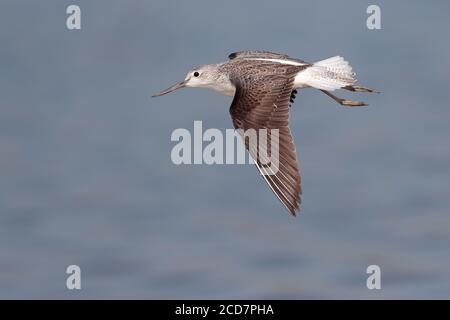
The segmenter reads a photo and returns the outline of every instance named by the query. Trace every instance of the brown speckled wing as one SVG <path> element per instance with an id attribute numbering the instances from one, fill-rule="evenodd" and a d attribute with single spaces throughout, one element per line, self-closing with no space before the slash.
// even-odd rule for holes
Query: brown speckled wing
<path id="1" fill-rule="evenodd" d="M 249 146 L 249 141 L 245 141 L 246 148 L 254 160 L 261 159 L 260 156 L 270 154 L 270 151 L 279 153 L 279 163 L 277 171 L 262 164 L 259 160 L 254 162 L 272 190 L 292 215 L 296 215 L 301 201 L 301 181 L 295 147 L 289 127 L 289 101 L 293 88 L 294 74 L 280 75 L 267 75 L 263 76 L 255 74 L 247 77 L 237 77 L 233 80 L 236 86 L 236 92 L 230 110 L 231 117 L 235 128 L 244 130 L 253 129 L 257 130 L 266 128 L 279 130 L 279 144 L 277 150 L 268 143 L 267 150 L 256 147 Z M 270 129 L 267 139 L 270 143 Z"/>
<path id="2" fill-rule="evenodd" d="M 228 55 L 229 60 L 244 58 L 248 58 L 246 59 L 253 58 L 275 59 L 289 60 L 301 63 L 306 63 L 306 62 L 300 59 L 294 58 L 289 57 L 287 54 L 283 54 L 267 51 L 263 51 L 259 50 L 261 51 L 244 51 L 234 52 Z"/>
<path id="3" fill-rule="evenodd" d="M 260 50 L 261 51 L 244 51 L 234 52 L 228 55 L 229 60 L 230 59 L 241 58 L 248 58 L 252 57 L 253 58 L 257 57 L 266 58 L 286 58 L 289 56 L 285 54 L 281 54 L 268 51 L 264 51 Z"/>

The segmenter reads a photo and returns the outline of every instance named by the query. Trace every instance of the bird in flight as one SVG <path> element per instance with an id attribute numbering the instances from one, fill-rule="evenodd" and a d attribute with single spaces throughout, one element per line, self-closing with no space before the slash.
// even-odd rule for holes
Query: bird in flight
<path id="1" fill-rule="evenodd" d="M 264 129 L 271 130 L 276 129 L 279 137 L 278 150 L 279 163 L 276 170 L 265 165 L 258 159 L 262 153 L 261 146 L 254 148 L 244 139 L 245 145 L 261 174 L 274 193 L 290 213 L 295 216 L 300 207 L 301 199 L 301 180 L 295 146 L 289 127 L 289 107 L 294 101 L 298 89 L 310 87 L 318 89 L 341 105 L 350 107 L 365 106 L 367 103 L 340 98 L 330 92 L 339 89 L 343 89 L 355 92 L 379 92 L 375 90 L 357 85 L 355 75 L 348 62 L 338 55 L 315 63 L 308 63 L 300 59 L 292 58 L 287 55 L 266 51 L 242 51 L 232 53 L 228 56 L 229 60 L 223 63 L 202 65 L 188 72 L 184 80 L 152 96 L 160 96 L 184 87 L 200 87 L 212 89 L 222 94 L 234 97 L 230 109 L 230 113 L 235 130 Z"/>

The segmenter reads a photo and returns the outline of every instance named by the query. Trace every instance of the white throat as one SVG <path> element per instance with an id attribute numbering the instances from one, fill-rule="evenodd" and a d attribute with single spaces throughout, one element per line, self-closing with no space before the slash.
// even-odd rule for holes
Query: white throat
<path id="1" fill-rule="evenodd" d="M 218 81 L 210 82 L 204 82 L 188 83 L 187 86 L 189 87 L 193 87 L 206 88 L 211 89 L 223 95 L 230 96 L 234 96 L 236 90 L 234 85 L 227 78 L 223 78 Z"/>

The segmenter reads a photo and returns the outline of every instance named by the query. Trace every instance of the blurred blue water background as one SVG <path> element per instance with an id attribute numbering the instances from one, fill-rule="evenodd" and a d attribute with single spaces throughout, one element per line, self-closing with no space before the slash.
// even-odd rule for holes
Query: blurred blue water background
<path id="1" fill-rule="evenodd" d="M 366 27 L 366 8 L 372 1 L 118 1 L 0 1 L 0 298 L 407 298 L 450 298 L 450 95 L 449 86 L 450 46 L 448 40 L 450 2 L 375 1 L 381 7 L 382 30 L 369 31 Z M 369 102 L 370 108 L 342 108 L 317 90 L 303 90 L 297 97 L 290 119 L 301 167 L 304 190 L 302 212 L 298 218 L 290 218 L 252 166 L 174 166 L 170 160 L 171 134 L 175 128 L 193 128 L 193 120 L 202 120 L 204 128 L 232 128 L 228 110 L 231 99 L 203 89 L 182 90 L 159 99 L 150 99 L 151 94 L 181 79 L 190 68 L 200 64 L 224 61 L 228 53 L 246 49 L 264 49 L 283 52 L 312 62 L 339 54 L 351 62 L 361 84 L 381 89 L 381 95 L 339 94 Z M 82 31 L 68 31 L 65 26 L 67 5 L 79 4 L 82 11 Z M 82 268 L 82 291 L 67 291 L 65 268 L 72 263 Z M 382 268 L 382 290 L 366 289 L 366 268 L 373 263 Z"/>

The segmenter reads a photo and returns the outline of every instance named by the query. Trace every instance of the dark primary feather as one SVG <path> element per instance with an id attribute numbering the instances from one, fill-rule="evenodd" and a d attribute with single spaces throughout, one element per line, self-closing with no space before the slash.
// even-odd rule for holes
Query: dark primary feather
<path id="1" fill-rule="evenodd" d="M 297 92 L 298 94 L 297 90 L 293 90 L 291 93 L 290 98 L 290 102 L 289 106 L 291 106 L 294 102 L 295 100 Z"/>
<path id="2" fill-rule="evenodd" d="M 279 129 L 279 151 L 279 166 L 279 171 L 271 176 L 272 171 L 258 161 L 255 163 L 272 189 L 291 214 L 295 215 L 301 202 L 301 181 L 295 146 L 289 128 L 289 103 L 292 92 L 295 73 L 292 69 L 282 75 L 278 74 L 273 75 L 267 74 L 263 75 L 255 74 L 246 77 L 235 76 L 233 80 L 236 86 L 236 92 L 230 110 L 233 122 L 235 128 L 246 130 L 251 128 L 256 129 Z M 259 159 L 262 150 L 264 155 L 270 153 L 271 146 L 268 142 L 268 150 L 253 148 L 245 141 L 246 147 L 254 160 Z M 266 139 L 270 142 L 270 136 Z"/>

